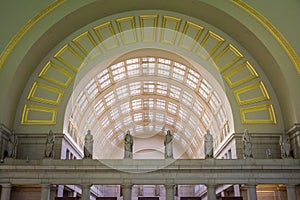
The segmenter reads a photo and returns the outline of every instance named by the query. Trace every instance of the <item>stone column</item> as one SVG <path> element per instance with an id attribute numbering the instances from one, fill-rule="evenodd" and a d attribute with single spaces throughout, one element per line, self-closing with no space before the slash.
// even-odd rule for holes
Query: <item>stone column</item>
<path id="1" fill-rule="evenodd" d="M 9 184 L 2 184 L 1 197 L 0 199 L 3 200 L 10 200 L 11 190 L 11 184 L 7 183 Z"/>
<path id="2" fill-rule="evenodd" d="M 41 200 L 50 200 L 50 184 L 41 184 Z"/>
<path id="3" fill-rule="evenodd" d="M 256 187 L 256 185 L 247 185 L 247 192 L 248 200 L 257 200 Z"/>
<path id="4" fill-rule="evenodd" d="M 132 194 L 132 185 L 130 184 L 123 184 L 122 187 L 123 200 L 131 200 Z"/>
<path id="5" fill-rule="evenodd" d="M 296 192 L 295 185 L 288 185 L 286 186 L 287 192 L 287 196 L 288 198 L 286 199 L 291 200 L 297 200 L 297 196 Z"/>
<path id="6" fill-rule="evenodd" d="M 206 185 L 207 189 L 207 194 L 208 200 L 216 200 L 216 186 L 214 185 Z"/>
<path id="7" fill-rule="evenodd" d="M 240 185 L 235 185 L 233 186 L 234 188 L 234 195 L 237 197 L 241 196 L 240 195 Z"/>
<path id="8" fill-rule="evenodd" d="M 165 184 L 166 192 L 166 200 L 174 200 L 174 185 L 172 184 Z"/>
<path id="9" fill-rule="evenodd" d="M 63 195 L 64 185 L 58 185 L 57 192 L 57 197 L 63 197 Z"/>
<path id="10" fill-rule="evenodd" d="M 83 184 L 82 186 L 81 184 L 82 190 L 81 199 L 84 200 L 90 200 L 90 184 Z"/>

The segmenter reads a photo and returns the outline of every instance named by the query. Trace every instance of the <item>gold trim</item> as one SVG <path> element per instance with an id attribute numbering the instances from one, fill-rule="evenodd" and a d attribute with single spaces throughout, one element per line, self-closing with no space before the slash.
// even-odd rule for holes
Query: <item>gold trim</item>
<path id="1" fill-rule="evenodd" d="M 231 0 L 231 2 L 232 2 L 241 8 L 256 19 L 258 21 L 267 29 L 280 44 L 287 54 L 294 65 L 295 68 L 299 75 L 300 77 L 300 60 L 294 49 L 291 46 L 282 34 L 278 31 L 274 25 L 261 14 L 257 11 L 245 3 L 241 0 Z"/>
<path id="2" fill-rule="evenodd" d="M 201 41 L 200 46 L 197 50 L 197 55 L 198 55 L 205 60 L 206 60 L 212 56 L 217 50 L 225 41 L 225 39 L 220 36 L 212 31 L 210 30 L 209 29 L 205 36 L 203 40 Z M 205 45 L 209 38 L 213 38 L 217 40 L 218 41 L 216 45 L 209 51 L 211 52 L 207 52 L 207 56 L 203 54 L 201 54 L 201 50 L 204 49 L 206 53 Z"/>
<path id="3" fill-rule="evenodd" d="M 262 81 L 258 81 L 258 82 L 248 85 L 242 88 L 240 88 L 234 91 L 234 95 L 238 104 L 241 105 L 256 103 L 262 101 L 270 100 L 270 97 L 267 91 L 265 86 Z M 252 90 L 256 89 L 259 88 L 262 94 L 261 96 L 254 97 L 249 99 L 241 100 L 240 95 L 244 93 L 246 93 Z"/>
<path id="4" fill-rule="evenodd" d="M 177 35 L 179 29 L 181 24 L 182 19 L 180 18 L 173 17 L 169 16 L 163 16 L 162 27 L 161 36 L 160 41 L 161 39 L 161 42 L 169 44 L 175 44 L 175 42 Z M 169 42 L 169 40 L 165 40 L 164 38 L 165 32 L 167 30 L 171 30 L 166 27 L 167 23 L 167 20 L 173 21 L 176 25 L 175 26 L 172 30 L 173 32 L 174 30 L 172 38 Z"/>
<path id="5" fill-rule="evenodd" d="M 238 49 L 233 46 L 232 44 L 228 44 L 220 53 L 213 58 L 213 64 L 221 74 L 223 72 L 227 69 L 243 58 L 244 56 L 240 53 Z M 229 51 L 233 53 L 236 57 L 231 60 L 231 61 L 227 63 L 223 66 L 220 66 L 220 68 L 217 64 L 217 60 L 218 62 L 222 57 L 223 56 Z"/>
<path id="6" fill-rule="evenodd" d="M 29 100 L 33 101 L 48 104 L 57 105 L 59 104 L 62 97 L 64 93 L 64 91 L 46 84 L 36 81 L 35 81 L 28 95 L 27 100 Z M 58 94 L 56 100 L 46 99 L 41 97 L 35 96 L 35 94 L 38 88 L 41 88 L 50 92 Z"/>
<path id="7" fill-rule="evenodd" d="M 274 108 L 272 104 L 265 104 L 263 105 L 255 106 L 244 108 L 240 108 L 240 114 L 242 119 L 242 123 L 245 124 L 277 124 L 276 116 L 275 113 Z M 270 118 L 268 121 L 267 119 L 263 120 L 252 120 L 246 119 L 246 118 L 245 114 L 248 113 L 259 111 L 264 111 L 264 110 L 269 112 L 269 116 Z"/>
<path id="8" fill-rule="evenodd" d="M 0 56 L 0 71 L 9 56 L 12 52 L 16 46 L 28 31 L 39 21 L 48 14 L 67 1 L 68 0 L 56 0 L 56 1 L 40 12 L 31 19 L 26 24 L 13 38 L 8 44 L 2 52 Z"/>
<path id="9" fill-rule="evenodd" d="M 245 62 L 238 66 L 232 69 L 225 74 L 223 76 L 226 81 L 230 87 L 231 88 L 233 88 L 249 81 L 259 77 L 258 73 L 256 71 L 250 63 L 249 61 L 245 61 Z M 237 81 L 233 82 L 230 79 L 230 77 L 234 75 L 236 73 L 242 70 L 243 68 L 247 68 L 248 70 L 251 74 L 247 77 L 245 77 Z"/>
<path id="10" fill-rule="evenodd" d="M 98 47 L 96 42 L 92 36 L 89 31 L 85 31 L 85 32 L 81 34 L 73 39 L 72 38 L 72 42 L 76 45 L 78 49 L 80 49 L 83 54 L 91 59 L 93 59 L 100 55 L 101 55 L 101 49 Z M 83 38 L 87 38 L 93 46 L 94 47 L 91 51 L 87 50 L 86 49 L 81 43 L 80 40 L 85 39 Z"/>
<path id="11" fill-rule="evenodd" d="M 116 23 L 121 36 L 121 39 L 124 44 L 136 43 L 137 41 L 136 27 L 135 18 L 134 16 L 130 16 L 128 17 L 120 18 L 116 20 Z M 127 41 L 124 34 L 127 32 L 125 31 L 128 31 L 131 30 L 134 39 L 133 40 L 129 40 Z M 122 23 L 127 23 L 125 22 L 129 22 L 131 26 L 131 28 L 127 30 L 124 31 L 124 29 L 122 27 Z"/>
<path id="12" fill-rule="evenodd" d="M 180 38 L 179 42 L 179 46 L 190 51 L 192 50 L 195 45 L 198 41 L 204 29 L 204 27 L 197 24 L 193 23 L 189 21 L 187 21 L 184 26 L 181 37 Z M 190 46 L 185 46 L 184 44 L 184 40 L 186 36 L 187 38 L 187 33 L 190 28 L 192 29 L 192 28 L 197 31 L 196 35 L 194 36 L 193 41 Z M 190 38 L 189 35 L 188 38 Z"/>
<path id="13" fill-rule="evenodd" d="M 158 15 L 140 15 L 139 18 L 141 30 L 142 41 L 147 42 L 154 42 L 156 39 L 156 33 L 158 22 Z M 153 28 L 152 34 L 152 36 L 153 34 L 152 39 L 145 39 L 145 30 L 144 30 L 146 26 L 145 27 L 145 22 L 146 20 L 151 21 L 149 20 L 153 20 L 153 25 L 151 26 L 149 26 L 149 28 Z"/>
<path id="14" fill-rule="evenodd" d="M 95 27 L 93 27 L 93 29 L 95 33 L 100 41 L 100 42 L 104 47 L 107 51 L 108 50 L 115 48 L 119 46 L 119 43 L 116 37 L 116 35 L 115 31 L 111 22 L 109 21 Z M 103 30 L 107 28 L 108 29 L 111 35 L 110 37 L 106 38 L 102 35 L 101 30 Z M 106 44 L 105 40 L 111 38 L 112 38 L 114 43 L 114 45 L 112 46 L 108 46 L 108 44 Z"/>
<path id="15" fill-rule="evenodd" d="M 56 124 L 56 122 L 57 108 L 52 108 L 41 106 L 34 105 L 30 104 L 25 104 L 24 107 L 21 122 L 21 124 L 38 124 L 45 125 L 52 124 Z M 48 113 L 52 113 L 52 117 L 51 120 L 32 120 L 28 119 L 29 110 L 30 111 L 38 111 Z"/>
<path id="16" fill-rule="evenodd" d="M 62 87 L 64 88 L 68 88 L 69 84 L 70 84 L 74 76 L 74 75 L 58 65 L 50 61 L 48 61 L 46 65 L 43 68 L 39 74 L 38 77 L 45 80 Z M 60 72 L 67 77 L 69 78 L 64 82 L 58 80 L 46 75 L 47 71 L 52 67 L 56 70 Z"/>
<path id="17" fill-rule="evenodd" d="M 72 70 L 76 73 L 82 68 L 85 63 L 84 58 L 82 58 L 76 50 L 68 44 L 65 44 L 54 56 L 55 60 L 56 59 L 66 66 Z M 73 63 L 68 62 L 68 60 L 63 57 L 63 54 L 66 52 L 70 52 L 80 63 L 81 64 L 77 67 L 72 64 Z"/>

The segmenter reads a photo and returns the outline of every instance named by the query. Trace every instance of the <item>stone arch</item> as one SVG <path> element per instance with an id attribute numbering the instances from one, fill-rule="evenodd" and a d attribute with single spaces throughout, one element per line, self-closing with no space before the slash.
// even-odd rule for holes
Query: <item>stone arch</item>
<path id="1" fill-rule="evenodd" d="M 257 63 L 237 42 L 221 31 L 205 22 L 176 13 L 167 12 L 138 11 L 136 12 L 128 12 L 99 20 L 86 26 L 72 34 L 51 51 L 32 76 L 23 95 L 18 111 L 15 129 L 26 132 L 26 125 L 30 125 L 30 130 L 34 129 L 39 130 L 46 126 L 55 127 L 58 131 L 62 130 L 65 109 L 69 98 L 73 91 L 84 75 L 101 61 L 105 61 L 103 66 L 110 64 L 117 56 L 141 48 L 152 48 L 163 49 L 180 55 L 195 66 L 202 66 L 220 85 L 219 89 L 225 91 L 230 103 L 234 120 L 234 129 L 241 131 L 244 125 L 251 126 L 256 123 L 256 131 L 263 130 L 257 127 L 264 127 L 263 131 L 277 131 L 282 129 L 281 112 L 275 95 L 267 79 Z"/>

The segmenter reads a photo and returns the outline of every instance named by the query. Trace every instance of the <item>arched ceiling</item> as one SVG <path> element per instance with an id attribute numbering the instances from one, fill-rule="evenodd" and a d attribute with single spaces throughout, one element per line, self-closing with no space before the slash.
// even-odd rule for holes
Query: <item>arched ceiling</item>
<path id="1" fill-rule="evenodd" d="M 299 113 L 295 113 L 299 105 L 295 103 L 297 95 L 291 95 L 292 91 L 297 91 L 299 80 L 297 73 L 297 62 L 293 65 L 287 52 L 279 46 L 268 45 L 274 40 L 274 32 L 266 36 L 262 23 L 268 25 L 265 20 L 256 21 L 250 17 L 250 22 L 247 12 L 243 13 L 241 7 L 235 5 L 241 1 L 227 1 L 219 5 L 208 1 L 186 1 L 183 7 L 181 1 L 159 1 L 143 2 L 137 1 L 107 2 L 99 1 L 89 4 L 90 2 L 73 3 L 69 1 L 57 1 L 45 10 L 44 15 L 40 15 L 37 21 L 29 23 L 30 27 L 13 40 L 16 44 L 14 48 L 7 51 L 9 55 L 1 53 L 1 82 L 12 87 L 6 86 L 1 95 L 1 122 L 12 128 L 12 122 L 15 121 L 15 129 L 26 132 L 28 125 L 37 127 L 36 131 L 44 131 L 45 127 L 61 130 L 65 106 L 72 91 L 72 82 L 74 77 L 79 77 L 82 62 L 87 55 L 88 51 L 101 43 L 100 52 L 105 54 L 109 51 L 114 53 L 126 51 L 127 46 L 143 43 L 147 47 L 154 47 L 148 44 L 158 43 L 156 47 L 163 48 L 159 45 L 173 46 L 174 51 L 180 52 L 186 56 L 192 52 L 190 56 L 193 62 L 203 60 L 203 56 L 197 45 L 204 46 L 209 55 L 214 60 L 215 66 L 207 69 L 212 75 L 216 71 L 221 75 L 221 79 L 216 76 L 217 81 L 224 80 L 223 87 L 233 107 L 233 116 L 241 125 L 237 126 L 240 131 L 243 127 L 242 123 L 249 124 L 250 129 L 255 130 L 260 128 L 253 128 L 252 124 L 260 125 L 267 124 L 267 130 L 275 131 L 283 128 L 280 121 L 276 126 L 275 112 L 281 121 L 281 110 L 283 110 L 285 119 L 284 123 L 288 126 L 297 121 Z M 138 10 L 153 9 L 176 11 L 165 14 L 152 11 L 142 12 L 135 11 L 118 15 L 113 14 L 130 10 Z M 157 35 L 153 42 L 147 44 L 143 39 L 153 39 L 152 31 L 142 32 L 148 27 L 152 30 L 157 28 Z M 221 28 L 237 41 L 230 39 L 217 28 Z M 89 32 L 83 31 L 82 27 L 91 23 Z M 18 104 L 20 105 L 15 118 L 14 112 Z M 26 85 L 23 96 L 19 101 L 24 85 Z M 249 13 L 258 16 L 255 12 L 248 9 Z M 110 15 L 114 16 L 110 19 L 102 18 Z M 169 30 L 172 30 L 171 34 L 163 34 Z M 279 52 L 280 56 L 275 56 L 274 51 Z M 185 40 L 185 35 L 193 40 Z M 284 70 L 283 66 L 289 66 L 288 70 Z M 14 99 L 6 103 L 6 98 Z M 256 112 L 262 113 L 258 119 Z M 196 17 L 189 20 L 187 16 Z M 245 25 L 239 23 L 244 19 Z M 237 43 L 244 44 L 245 49 Z M 178 30 L 180 34 L 174 35 Z M 87 71 L 84 67 L 82 73 Z M 278 106 L 277 97 L 281 107 Z M 255 60 L 250 56 L 255 55 Z M 110 37 L 110 41 L 104 39 Z M 298 59 L 296 54 L 293 58 Z M 251 51 L 249 55 L 246 50 Z M 117 39 L 113 40 L 116 34 Z M 26 46 L 26 42 L 31 44 Z"/>
<path id="2" fill-rule="evenodd" d="M 234 121 L 226 114 L 232 112 L 229 105 L 224 93 L 220 96 L 213 86 L 202 75 L 202 71 L 180 63 L 181 58 L 177 55 L 154 49 L 138 50 L 138 56 L 145 55 L 142 57 L 135 57 L 119 61 L 112 65 L 90 76 L 88 73 L 81 82 L 87 81 L 83 88 L 79 87 L 73 93 L 74 98 L 70 99 L 65 116 L 65 122 L 66 132 L 70 134 L 75 141 L 82 144 L 84 136 L 82 134 L 90 130 L 97 136 L 95 145 L 102 148 L 97 148 L 95 153 L 100 157 L 105 150 L 108 144 L 113 144 L 116 146 L 122 146 L 126 130 L 130 130 L 135 138 L 139 138 L 148 139 L 158 135 L 163 136 L 167 130 L 171 130 L 174 135 L 175 141 L 183 148 L 189 144 L 190 148 L 186 149 L 188 156 L 196 158 L 204 156 L 202 150 L 203 137 L 207 129 L 214 135 L 216 147 L 228 134 L 230 129 L 228 121 Z M 131 52 L 129 54 L 136 56 L 137 52 Z M 206 77 L 210 79 L 213 77 Z"/>

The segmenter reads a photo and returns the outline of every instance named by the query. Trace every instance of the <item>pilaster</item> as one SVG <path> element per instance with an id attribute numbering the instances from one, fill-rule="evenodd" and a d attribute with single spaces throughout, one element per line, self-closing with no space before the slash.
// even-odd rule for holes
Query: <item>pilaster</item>
<path id="1" fill-rule="evenodd" d="M 253 184 L 249 185 L 251 184 L 247 185 L 247 192 L 248 200 L 257 200 L 256 185 Z"/>
<path id="2" fill-rule="evenodd" d="M 131 200 L 132 194 L 132 184 L 122 184 L 122 188 L 123 200 Z"/>
<path id="3" fill-rule="evenodd" d="M 0 199 L 3 200 L 10 200 L 11 192 L 11 184 L 9 183 L 5 184 L 2 184 L 1 197 Z"/>
<path id="4" fill-rule="evenodd" d="M 216 185 L 207 184 L 206 186 L 207 188 L 207 194 L 208 200 L 216 200 Z"/>
<path id="5" fill-rule="evenodd" d="M 287 199 L 290 200 L 297 200 L 297 197 L 295 185 L 288 185 L 286 186 L 287 192 Z"/>
<path id="6" fill-rule="evenodd" d="M 82 189 L 81 199 L 84 200 L 90 200 L 90 189 L 91 185 L 89 184 L 83 184 L 81 185 Z"/>
<path id="7" fill-rule="evenodd" d="M 287 132 L 288 137 L 289 135 L 291 145 L 292 155 L 293 156 L 295 157 L 293 158 L 300 158 L 300 123 L 296 123 L 298 124 L 294 124 Z"/>
<path id="8" fill-rule="evenodd" d="M 50 200 L 50 184 L 41 184 L 41 200 Z"/>
<path id="9" fill-rule="evenodd" d="M 174 186 L 176 185 L 172 184 L 165 184 L 166 192 L 166 200 L 174 200 Z"/>

